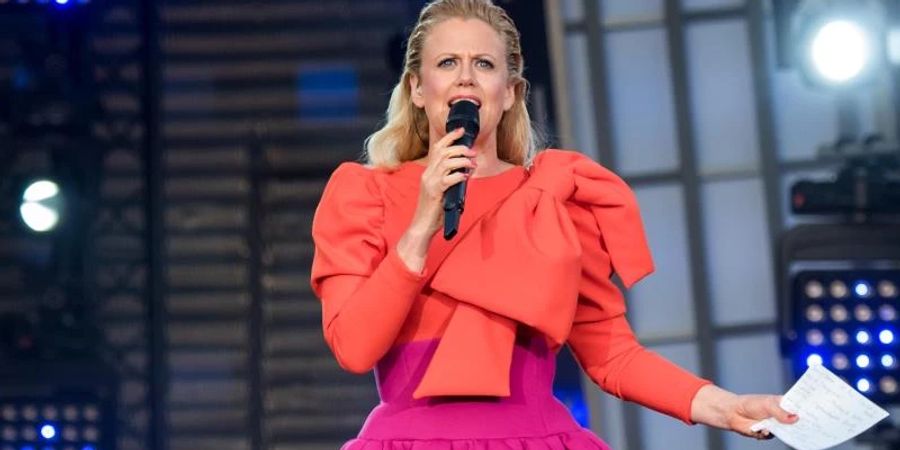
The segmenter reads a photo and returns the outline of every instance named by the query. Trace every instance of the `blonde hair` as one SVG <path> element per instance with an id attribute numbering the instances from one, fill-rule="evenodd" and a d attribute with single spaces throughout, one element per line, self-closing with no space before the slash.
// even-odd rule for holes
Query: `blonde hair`
<path id="1" fill-rule="evenodd" d="M 519 33 L 511 19 L 503 9 L 495 5 L 489 0 L 436 0 L 423 8 L 417 22 L 408 39 L 403 73 L 392 92 L 383 127 L 368 137 L 365 144 L 366 162 L 371 166 L 392 168 L 403 162 L 418 159 L 428 154 L 429 132 L 428 120 L 423 109 L 417 107 L 411 102 L 410 77 L 414 74 L 419 76 L 422 62 L 421 57 L 425 39 L 433 27 L 442 21 L 453 18 L 478 19 L 488 24 L 499 33 L 505 44 L 509 81 L 514 85 L 515 99 L 512 107 L 502 115 L 497 132 L 497 151 L 499 159 L 517 165 L 529 164 L 537 148 L 537 134 L 532 125 L 526 105 L 528 90 L 528 83 L 523 76 L 524 63 L 520 43 Z"/>

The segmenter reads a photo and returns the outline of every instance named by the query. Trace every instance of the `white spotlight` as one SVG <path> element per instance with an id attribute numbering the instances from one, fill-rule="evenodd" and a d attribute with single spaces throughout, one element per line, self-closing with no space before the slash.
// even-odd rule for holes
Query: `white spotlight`
<path id="1" fill-rule="evenodd" d="M 820 355 L 816 354 L 812 354 L 808 356 L 807 361 L 807 366 L 822 365 L 823 363 L 823 359 Z"/>
<path id="2" fill-rule="evenodd" d="M 841 83 L 849 81 L 861 74 L 873 56 L 869 35 L 859 24 L 846 20 L 834 20 L 826 23 L 815 32 L 810 49 L 812 61 L 819 74 L 827 80 L 834 83 Z"/>
<path id="3" fill-rule="evenodd" d="M 62 198 L 59 186 L 55 182 L 48 180 L 40 180 L 30 184 L 25 190 L 22 196 L 22 202 L 19 209 L 22 220 L 33 231 L 42 233 L 54 229 L 60 220 L 62 205 Z"/>

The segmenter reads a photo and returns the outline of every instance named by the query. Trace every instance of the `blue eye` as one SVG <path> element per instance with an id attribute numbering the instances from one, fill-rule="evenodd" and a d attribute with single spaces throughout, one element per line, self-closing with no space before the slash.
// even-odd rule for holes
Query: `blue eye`
<path id="1" fill-rule="evenodd" d="M 455 63 L 455 60 L 452 58 L 446 58 L 448 59 L 441 60 L 438 64 L 439 67 L 446 67 L 450 65 L 452 64 L 450 63 Z"/>
<path id="2" fill-rule="evenodd" d="M 483 68 L 487 69 L 491 69 L 494 68 L 494 64 L 491 62 L 485 59 L 481 59 L 476 62 L 477 66 Z"/>

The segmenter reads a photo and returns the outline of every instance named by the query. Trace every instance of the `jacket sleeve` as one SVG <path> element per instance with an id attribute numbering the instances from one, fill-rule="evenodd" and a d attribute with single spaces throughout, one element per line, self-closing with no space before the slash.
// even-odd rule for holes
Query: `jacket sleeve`
<path id="1" fill-rule="evenodd" d="M 653 270 L 636 200 L 632 191 L 624 182 L 610 172 L 601 178 L 597 163 L 588 160 L 578 162 L 573 169 L 576 190 L 565 205 L 576 230 L 582 251 L 582 272 L 575 314 L 567 342 L 584 371 L 601 389 L 619 398 L 637 403 L 690 424 L 691 403 L 697 391 L 710 381 L 699 378 L 644 347 L 638 342 L 626 318 L 625 298 L 610 278 L 615 271 L 628 288 Z"/>
<path id="2" fill-rule="evenodd" d="M 312 233 L 315 248 L 311 271 L 311 288 L 322 303 L 322 320 L 325 339 L 342 368 L 355 373 L 368 372 L 389 349 L 398 335 L 413 303 L 425 282 L 426 274 L 412 272 L 400 258 L 395 248 L 389 248 L 383 236 L 383 203 L 375 171 L 354 163 L 344 163 L 335 170 L 325 188 L 313 220 Z"/>

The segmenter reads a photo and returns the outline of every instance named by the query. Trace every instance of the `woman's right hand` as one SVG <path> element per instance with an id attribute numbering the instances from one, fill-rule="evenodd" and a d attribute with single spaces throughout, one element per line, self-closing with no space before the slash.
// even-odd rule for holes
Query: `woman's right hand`
<path id="1" fill-rule="evenodd" d="M 430 243 L 436 232 L 442 228 L 444 215 L 443 204 L 443 194 L 449 187 L 466 179 L 476 166 L 474 159 L 476 152 L 460 145 L 454 146 L 450 144 L 463 135 L 464 129 L 460 128 L 449 133 L 431 145 L 428 154 L 426 167 L 421 177 L 418 202 L 413 218 L 405 233 L 398 242 L 397 249 L 400 257 L 411 271 L 419 273 L 424 267 Z M 469 172 L 450 173 L 456 168 L 468 168 Z"/>
<path id="2" fill-rule="evenodd" d="M 476 152 L 462 145 L 451 145 L 454 141 L 463 136 L 464 128 L 459 128 L 447 134 L 430 147 L 427 158 L 428 163 L 421 177 L 418 204 L 409 229 L 415 229 L 430 238 L 442 228 L 444 215 L 443 204 L 443 194 L 450 187 L 467 179 L 476 166 L 474 159 Z M 457 168 L 471 169 L 467 172 L 465 171 L 454 173 L 450 173 Z"/>

